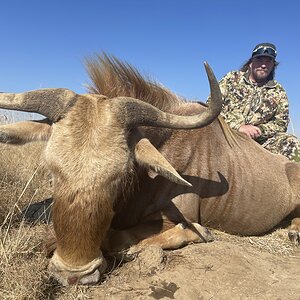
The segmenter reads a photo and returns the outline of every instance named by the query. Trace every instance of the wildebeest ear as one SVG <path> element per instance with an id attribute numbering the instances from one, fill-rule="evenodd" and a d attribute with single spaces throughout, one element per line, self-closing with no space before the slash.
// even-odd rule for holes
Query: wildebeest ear
<path id="1" fill-rule="evenodd" d="M 189 182 L 182 178 L 178 173 L 172 166 L 163 156 L 151 143 L 148 139 L 144 138 L 138 141 L 135 147 L 135 154 L 136 160 L 140 165 L 144 167 L 148 170 L 148 174 L 151 178 L 155 178 L 158 174 L 173 182 L 184 185 L 189 186 L 193 186 Z"/>

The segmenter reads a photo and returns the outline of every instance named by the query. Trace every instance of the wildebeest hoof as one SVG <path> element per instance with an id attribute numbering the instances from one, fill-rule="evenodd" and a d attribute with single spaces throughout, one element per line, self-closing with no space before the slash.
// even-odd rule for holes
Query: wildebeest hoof
<path id="1" fill-rule="evenodd" d="M 288 232 L 289 239 L 296 245 L 300 245 L 300 232 L 294 231 L 296 230 L 292 230 Z"/>
<path id="2" fill-rule="evenodd" d="M 203 226 L 198 223 L 192 223 L 192 224 L 198 232 L 203 242 L 209 242 L 214 241 L 214 237 L 210 230 Z"/>
<path id="3" fill-rule="evenodd" d="M 294 220 L 293 218 L 291 225 L 289 229 L 288 235 L 290 240 L 296 245 L 300 245 L 300 218 L 295 218 Z"/>

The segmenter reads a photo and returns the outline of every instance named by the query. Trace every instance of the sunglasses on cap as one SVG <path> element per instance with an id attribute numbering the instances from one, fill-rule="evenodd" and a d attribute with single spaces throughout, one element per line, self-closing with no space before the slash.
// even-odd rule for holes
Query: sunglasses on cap
<path id="1" fill-rule="evenodd" d="M 254 49 L 252 53 L 252 57 L 257 56 L 264 56 L 262 55 L 270 56 L 274 58 L 276 58 L 277 53 L 275 49 L 269 46 L 259 46 L 258 48 Z"/>

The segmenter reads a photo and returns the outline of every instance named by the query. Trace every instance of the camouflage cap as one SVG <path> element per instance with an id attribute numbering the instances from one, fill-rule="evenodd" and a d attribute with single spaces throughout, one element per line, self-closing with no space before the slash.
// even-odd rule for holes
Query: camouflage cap
<path id="1" fill-rule="evenodd" d="M 261 43 L 257 45 L 256 45 L 252 52 L 252 58 L 255 57 L 263 56 L 267 56 L 273 58 L 275 61 L 277 54 L 276 47 L 274 44 L 268 43 Z"/>

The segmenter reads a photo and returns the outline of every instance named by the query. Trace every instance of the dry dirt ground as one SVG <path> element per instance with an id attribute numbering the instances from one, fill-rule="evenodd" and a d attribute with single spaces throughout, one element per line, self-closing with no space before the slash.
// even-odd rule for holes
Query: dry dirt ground
<path id="1" fill-rule="evenodd" d="M 300 299 L 300 250 L 290 245 L 283 240 L 287 230 L 281 229 L 267 236 L 251 238 L 234 237 L 215 231 L 216 241 L 206 244 L 195 244 L 173 251 L 163 251 L 155 247 L 150 247 L 139 254 L 135 261 L 125 264 L 113 271 L 103 283 L 97 288 L 92 288 L 89 293 L 92 299 L 229 299 Z"/>
<path id="2" fill-rule="evenodd" d="M 214 230 L 215 241 L 207 244 L 195 244 L 173 251 L 163 251 L 155 246 L 141 251 L 133 261 L 125 263 L 116 262 L 113 257 L 109 257 L 109 268 L 99 285 L 87 287 L 74 286 L 65 288 L 60 286 L 47 272 L 48 260 L 45 256 L 42 245 L 48 229 L 48 225 L 40 224 L 33 226 L 26 225 L 20 216 L 20 211 L 29 203 L 48 197 L 51 192 L 48 184 L 47 173 L 40 164 L 39 155 L 44 145 L 27 146 L 19 148 L 0 145 L 0 299 L 160 299 L 265 299 L 300 300 L 300 247 L 292 245 L 287 239 L 287 228 L 281 228 L 267 235 L 259 237 L 241 237 L 233 236 Z"/>

